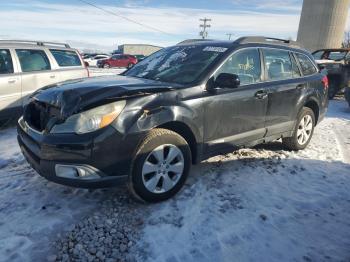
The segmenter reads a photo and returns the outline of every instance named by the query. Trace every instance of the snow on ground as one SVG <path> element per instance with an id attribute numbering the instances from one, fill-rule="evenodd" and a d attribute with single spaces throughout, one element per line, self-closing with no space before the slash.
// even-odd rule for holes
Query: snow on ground
<path id="1" fill-rule="evenodd" d="M 279 143 L 264 145 L 254 149 L 244 149 L 237 152 L 213 158 L 194 169 L 190 180 L 180 195 L 170 201 L 156 205 L 144 229 L 144 239 L 139 246 L 148 250 L 148 261 L 304 261 L 350 261 L 350 162 L 345 163 L 343 152 L 348 149 L 341 144 L 342 140 L 338 139 L 337 134 L 341 133 L 350 140 L 350 112 L 341 119 L 327 118 L 317 129 L 311 144 L 307 150 L 296 153 L 284 152 Z M 339 116 L 334 110 L 342 110 L 346 103 L 334 102 L 331 106 L 330 115 Z"/>
<path id="2" fill-rule="evenodd" d="M 0 261 L 45 261 L 49 254 L 51 259 L 65 260 L 68 256 L 77 260 L 96 258 L 98 251 L 100 259 L 115 258 L 126 258 L 127 253 L 139 261 L 314 261 L 350 261 L 350 111 L 344 101 L 331 101 L 327 118 L 317 127 L 311 143 L 307 149 L 296 153 L 284 151 L 278 141 L 252 149 L 243 149 L 226 155 L 214 157 L 194 167 L 184 188 L 176 197 L 163 203 L 152 205 L 141 205 L 125 200 L 125 188 L 97 190 L 74 189 L 49 182 L 37 175 L 25 161 L 17 145 L 15 128 L 0 131 Z M 113 250 L 101 240 L 110 237 L 113 245 L 117 239 L 121 217 L 123 221 L 133 221 L 135 214 L 142 218 L 141 227 L 132 227 L 138 234 L 130 234 L 132 247 L 126 248 L 123 243 L 130 229 L 124 229 L 120 246 Z"/>

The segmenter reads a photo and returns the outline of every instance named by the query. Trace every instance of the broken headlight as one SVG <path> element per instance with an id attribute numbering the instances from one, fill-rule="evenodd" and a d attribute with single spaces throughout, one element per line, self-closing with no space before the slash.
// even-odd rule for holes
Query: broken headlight
<path id="1" fill-rule="evenodd" d="M 126 104 L 125 100 L 123 100 L 94 108 L 90 110 L 77 114 L 73 115 L 66 119 L 64 123 L 56 125 L 52 128 L 51 133 L 73 133 L 82 134 L 92 132 L 107 126 L 113 122 L 123 110 Z"/>

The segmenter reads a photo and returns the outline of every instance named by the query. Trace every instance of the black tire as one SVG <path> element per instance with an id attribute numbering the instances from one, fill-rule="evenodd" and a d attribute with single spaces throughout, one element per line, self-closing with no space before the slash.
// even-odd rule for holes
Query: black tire
<path id="1" fill-rule="evenodd" d="M 110 65 L 107 63 L 103 65 L 103 68 L 107 68 L 106 69 L 110 68 Z"/>
<path id="2" fill-rule="evenodd" d="M 129 69 L 133 67 L 135 65 L 131 63 L 129 64 L 128 64 L 127 68 Z"/>
<path id="3" fill-rule="evenodd" d="M 335 89 L 337 88 L 331 87 L 330 87 L 328 91 L 328 96 L 329 100 L 335 99 L 333 98 L 338 94 L 339 90 Z"/>
<path id="4" fill-rule="evenodd" d="M 315 116 L 313 110 L 307 107 L 303 107 L 301 111 L 299 112 L 295 128 L 292 137 L 283 138 L 282 141 L 283 145 L 289 150 L 291 150 L 296 151 L 305 149 L 308 145 L 312 137 L 314 131 L 315 123 Z M 312 121 L 312 128 L 309 136 L 306 142 L 302 144 L 298 142 L 298 129 L 300 128 L 300 124 L 302 120 L 307 115 L 311 117 Z"/>
<path id="5" fill-rule="evenodd" d="M 345 98 L 347 101 L 349 105 L 350 108 L 350 87 L 346 87 L 348 88 L 345 88 L 345 91 L 344 95 L 345 93 Z"/>
<path id="6" fill-rule="evenodd" d="M 134 158 L 131 171 L 129 177 L 129 181 L 128 185 L 131 193 L 136 199 L 145 202 L 157 202 L 167 200 L 173 196 L 181 189 L 187 178 L 190 170 L 191 162 L 191 152 L 186 140 L 175 132 L 165 129 L 159 129 L 157 128 L 150 131 L 143 141 L 139 145 Z M 144 164 L 149 157 L 151 153 L 155 149 L 163 145 L 174 145 L 182 152 L 184 166 L 182 174 L 176 184 L 170 190 L 166 192 L 154 193 L 147 189 L 143 181 L 144 181 L 142 172 Z M 156 171 L 153 176 L 157 175 Z"/>

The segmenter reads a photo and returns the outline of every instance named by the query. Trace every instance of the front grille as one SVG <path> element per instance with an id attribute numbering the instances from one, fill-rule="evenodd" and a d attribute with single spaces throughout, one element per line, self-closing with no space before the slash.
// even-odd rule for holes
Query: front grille
<path id="1" fill-rule="evenodd" d="M 59 109 L 58 109 L 47 104 L 39 101 L 33 101 L 28 104 L 24 110 L 24 119 L 29 126 L 34 129 L 40 132 L 46 129 L 47 125 L 51 119 L 55 117 L 56 119 L 59 115 Z"/>

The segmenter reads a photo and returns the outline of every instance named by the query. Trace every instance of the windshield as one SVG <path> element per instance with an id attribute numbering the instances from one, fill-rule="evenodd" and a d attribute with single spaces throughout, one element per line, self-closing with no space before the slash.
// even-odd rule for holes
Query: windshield
<path id="1" fill-rule="evenodd" d="M 199 77 L 219 55 L 226 51 L 228 48 L 222 47 L 195 45 L 190 46 L 175 46 L 163 49 L 145 59 L 126 72 L 125 75 L 134 77 L 143 78 L 173 83 L 185 84 L 190 83 L 198 79 Z"/>
<path id="2" fill-rule="evenodd" d="M 346 51 L 319 51 L 313 54 L 313 55 L 316 60 L 330 60 L 339 61 L 344 59 L 348 52 Z"/>

